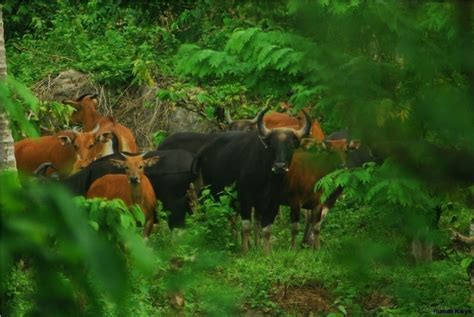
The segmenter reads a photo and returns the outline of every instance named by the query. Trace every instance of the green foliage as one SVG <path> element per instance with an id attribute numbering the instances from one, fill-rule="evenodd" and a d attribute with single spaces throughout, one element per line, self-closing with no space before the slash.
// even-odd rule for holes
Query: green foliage
<path id="1" fill-rule="evenodd" d="M 190 219 L 189 230 L 191 235 L 195 235 L 194 241 L 201 244 L 207 248 L 214 248 L 218 250 L 229 250 L 235 248 L 235 237 L 233 237 L 232 232 L 238 230 L 235 226 L 233 229 L 232 225 L 236 226 L 236 216 L 233 206 L 235 204 L 236 194 L 235 189 L 227 187 L 216 202 L 212 196 L 209 189 L 204 189 L 200 201 L 200 207 Z M 198 237 L 205 240 L 201 241 L 197 241 Z"/>
<path id="2" fill-rule="evenodd" d="M 293 42 L 299 40 L 287 33 L 276 31 L 266 32 L 259 28 L 251 28 L 244 30 L 236 30 L 232 35 L 221 52 L 208 49 L 202 49 L 194 44 L 188 44 L 182 45 L 175 58 L 177 62 L 176 72 L 183 76 L 191 76 L 201 79 L 209 79 L 216 78 L 224 83 L 233 82 L 242 82 L 250 90 L 261 91 L 263 95 L 270 94 L 285 95 L 290 88 L 289 81 L 296 76 L 305 74 L 304 67 L 300 62 L 304 56 L 302 52 L 292 47 Z"/>
<path id="3" fill-rule="evenodd" d="M 187 226 L 186 230 L 175 229 L 171 234 L 165 231 L 164 235 L 152 238 L 153 247 L 159 252 L 160 261 L 158 278 L 160 287 L 156 287 L 152 292 L 157 299 L 162 302 L 161 309 L 165 312 L 173 312 L 173 308 L 165 306 L 169 299 L 178 298 L 187 301 L 184 306 L 175 304 L 175 309 L 184 309 L 186 313 L 191 314 L 199 313 L 214 316 L 230 315 L 236 310 L 240 300 L 240 292 L 232 289 L 230 285 L 223 284 L 220 280 L 215 278 L 231 259 L 233 255 L 229 251 L 235 248 L 229 219 L 235 212 L 230 206 L 231 202 L 235 197 L 235 192 L 227 188 L 224 194 L 216 203 L 207 193 L 201 198 L 201 206 L 186 221 Z"/>
<path id="4" fill-rule="evenodd" d="M 94 233 L 85 216 L 71 201 L 70 197 L 60 187 L 30 184 L 24 190 L 17 187 L 14 175 L 2 173 L 2 222 L 2 276 L 9 276 L 18 261 L 26 261 L 32 265 L 33 292 L 32 297 L 32 313 L 55 315 L 67 313 L 74 314 L 78 312 L 85 314 L 96 315 L 102 310 L 101 300 L 106 300 L 119 309 L 123 309 L 129 287 L 125 271 L 125 263 L 112 245 Z M 2 303 L 2 315 L 15 308 L 9 305 L 7 287 L 6 280 L 2 280 Z M 59 297 L 68 306 L 59 308 L 56 304 Z M 86 304 L 82 304 L 77 297 L 79 295 Z"/>
<path id="5" fill-rule="evenodd" d="M 106 240 L 119 247 L 130 262 L 134 269 L 138 269 L 138 272 L 149 274 L 153 272 L 153 266 L 154 260 L 150 249 L 143 244 L 142 235 L 142 230 L 137 230 L 137 225 L 142 227 L 145 223 L 145 218 L 141 208 L 135 205 L 128 208 L 123 201 L 118 199 L 110 201 L 99 199 L 91 199 L 87 200 L 82 197 L 76 197 L 75 201 L 80 207 L 83 213 L 87 215 L 89 225 L 102 236 L 106 237 Z"/>
<path id="6" fill-rule="evenodd" d="M 71 67 L 90 74 L 96 82 L 121 92 L 126 87 L 158 84 L 158 100 L 192 109 L 214 121 L 216 106 L 231 110 L 234 119 L 254 117 L 261 107 L 289 100 L 293 112 L 307 106 L 314 118 L 319 116 L 326 134 L 345 127 L 388 160 L 380 166 L 370 164 L 352 171 L 338 170 L 322 179 L 315 188 L 323 190 L 323 201 L 338 185 L 344 187 L 344 195 L 322 224 L 322 252 L 288 251 L 289 234 L 287 217 L 278 217 L 273 228 L 273 255 L 264 259 L 257 249 L 241 259 L 228 219 L 233 213 L 231 191 L 215 202 L 205 191 L 199 211 L 188 219 L 187 230 L 170 232 L 164 227 L 149 240 L 153 253 L 143 245 L 135 220 L 143 215 L 134 209 L 130 212 L 121 202 L 84 201 L 73 203 L 56 188 L 34 187 L 19 191 L 2 180 L 2 202 L 9 212 L 2 213 L 2 255 L 2 276 L 9 276 L 2 285 L 2 314 L 22 315 L 39 308 L 43 314 L 53 313 L 59 297 L 72 314 L 177 315 L 291 314 L 281 301 L 293 301 L 291 290 L 303 295 L 306 288 L 320 287 L 327 292 L 321 296 L 331 316 L 358 315 L 400 316 L 432 314 L 433 308 L 468 307 L 469 283 L 465 271 L 471 260 L 465 248 L 454 247 L 449 241 L 448 227 L 466 233 L 473 216 L 468 194 L 454 186 L 428 182 L 418 167 L 435 166 L 429 172 L 444 168 L 446 155 L 424 151 L 429 145 L 458 150 L 464 155 L 473 154 L 472 56 L 472 4 L 465 2 L 270 1 L 262 2 L 210 1 L 112 2 L 107 0 L 42 2 L 26 3 L 10 0 L 4 5 L 9 73 L 27 85 Z M 0 100 L 14 122 L 15 137 L 34 134 L 40 127 L 64 129 L 69 115 L 56 104 L 39 104 L 17 82 L 0 85 Z M 432 221 L 436 205 L 442 205 L 441 231 L 426 234 L 438 247 L 435 263 L 415 266 L 409 260 L 409 238 Z M 174 295 L 185 298 L 185 306 L 169 304 Z M 152 137 L 157 145 L 166 135 L 160 130 Z M 294 304 L 301 310 L 307 302 Z M 27 258 L 25 267 L 18 258 Z M 470 166 L 459 166 L 467 172 Z"/>
<path id="7" fill-rule="evenodd" d="M 158 145 L 162 143 L 166 138 L 167 136 L 167 132 L 163 130 L 158 130 L 160 131 L 156 131 L 153 135 L 153 138 L 152 138 L 154 145 Z"/>
<path id="8" fill-rule="evenodd" d="M 153 84 L 156 71 L 157 49 L 162 52 L 167 50 L 167 46 L 173 43 L 173 38 L 167 29 L 162 27 L 147 25 L 143 22 L 148 21 L 148 12 L 137 8 L 133 10 L 119 4 L 113 4 L 107 1 L 92 1 L 73 5 L 67 1 L 58 3 L 48 10 L 42 11 L 44 4 L 38 3 L 28 8 L 28 13 L 21 11 L 16 12 L 17 15 L 26 15 L 25 20 L 31 19 L 31 26 L 34 32 L 24 36 L 18 37 L 19 28 L 10 33 L 11 37 L 7 44 L 7 49 L 9 53 L 9 71 L 26 83 L 31 83 L 51 73 L 70 68 L 74 68 L 87 73 L 92 73 L 94 78 L 100 83 L 106 82 L 111 85 L 120 86 L 132 81 L 137 84 Z M 23 4 L 16 4 L 20 10 L 25 8 Z M 14 14 L 6 23 L 17 18 Z M 51 15 L 47 12 L 51 9 L 55 12 Z M 7 5 L 5 10 L 9 11 L 10 6 Z"/>
<path id="9" fill-rule="evenodd" d="M 316 184 L 315 190 L 323 190 L 322 198 L 323 202 L 338 186 L 342 187 L 347 198 L 359 204 L 367 205 L 373 213 L 378 215 L 385 228 L 393 228 L 411 238 L 421 236 L 440 243 L 439 234 L 435 232 L 436 222 L 436 208 L 440 203 L 440 199 L 435 197 L 424 182 L 412 177 L 388 160 L 380 168 L 371 163 L 362 168 L 357 168 L 353 170 L 338 170 L 324 177 Z"/>
<path id="10" fill-rule="evenodd" d="M 20 131 L 29 136 L 37 136 L 38 132 L 29 121 L 25 114 L 28 110 L 34 113 L 38 113 L 39 103 L 36 97 L 22 84 L 10 76 L 4 81 L 0 81 L 0 111 L 8 113 L 11 120 L 18 125 L 18 130 L 14 131 Z"/>

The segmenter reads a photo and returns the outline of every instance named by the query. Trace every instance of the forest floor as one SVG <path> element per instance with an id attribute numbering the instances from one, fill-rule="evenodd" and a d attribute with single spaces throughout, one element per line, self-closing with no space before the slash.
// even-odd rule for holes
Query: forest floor
<path id="1" fill-rule="evenodd" d="M 251 249 L 248 255 L 242 256 L 240 252 L 240 242 L 233 245 L 220 257 L 213 258 L 212 254 L 200 263 L 192 263 L 197 255 L 189 249 L 180 249 L 183 258 L 194 259 L 188 262 L 196 279 L 181 285 L 184 301 L 181 307 L 163 306 L 164 312 L 177 311 L 193 314 L 218 310 L 251 316 L 266 315 L 328 316 L 369 315 L 393 316 L 404 314 L 419 316 L 430 314 L 436 309 L 467 309 L 473 305 L 469 303 L 469 278 L 461 264 L 466 255 L 466 248 L 453 248 L 449 239 L 444 240 L 435 248 L 434 262 L 415 264 L 410 255 L 408 239 L 394 229 L 382 229 L 377 220 L 364 208 L 352 208 L 340 202 L 328 215 L 321 231 L 322 248 L 318 251 L 303 249 L 291 250 L 288 210 L 284 209 L 278 216 L 273 228 L 272 245 L 272 255 L 265 257 L 260 249 Z M 158 254 L 164 245 L 158 234 L 152 244 Z M 441 223 L 449 221 L 451 214 L 444 214 Z M 206 291 L 218 295 L 206 298 Z M 300 231 L 298 242 L 303 237 Z"/>

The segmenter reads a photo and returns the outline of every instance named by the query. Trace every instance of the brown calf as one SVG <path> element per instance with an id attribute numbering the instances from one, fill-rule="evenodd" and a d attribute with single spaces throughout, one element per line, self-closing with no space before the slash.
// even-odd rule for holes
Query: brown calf
<path id="1" fill-rule="evenodd" d="M 156 197 L 152 186 L 149 180 L 144 174 L 144 167 L 156 164 L 160 160 L 158 156 L 146 159 L 143 159 L 143 155 L 133 156 L 127 156 L 123 154 L 125 161 L 117 160 L 110 160 L 114 165 L 121 168 L 125 168 L 127 175 L 115 174 L 110 174 L 102 177 L 93 182 L 86 195 L 87 198 L 100 197 L 100 198 L 113 199 L 119 198 L 123 200 L 127 206 L 138 204 L 144 213 L 145 217 L 144 234 L 145 240 L 149 236 L 152 228 L 156 210 Z"/>

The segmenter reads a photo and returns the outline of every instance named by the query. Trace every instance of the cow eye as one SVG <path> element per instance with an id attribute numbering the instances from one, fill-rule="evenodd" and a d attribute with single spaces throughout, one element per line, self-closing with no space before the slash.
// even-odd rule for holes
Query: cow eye
<path id="1" fill-rule="evenodd" d="M 139 169 L 143 169 L 143 165 L 141 165 L 140 164 Z"/>
<path id="2" fill-rule="evenodd" d="M 90 148 L 94 147 L 93 146 L 93 144 L 91 144 L 87 147 Z"/>

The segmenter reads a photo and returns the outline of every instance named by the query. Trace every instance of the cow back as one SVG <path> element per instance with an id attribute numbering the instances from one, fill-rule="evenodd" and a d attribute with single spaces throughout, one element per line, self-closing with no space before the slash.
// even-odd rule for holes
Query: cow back
<path id="1" fill-rule="evenodd" d="M 101 132 L 108 131 L 112 132 L 118 143 L 118 150 L 121 152 L 138 153 L 138 147 L 136 143 L 134 135 L 130 129 L 121 124 L 115 122 L 115 120 L 111 117 L 103 117 L 98 123 L 101 129 L 97 132 L 97 136 L 101 134 Z"/>
<path id="2" fill-rule="evenodd" d="M 132 187 L 129 183 L 127 175 L 119 174 L 110 174 L 103 176 L 93 182 L 86 194 L 86 198 L 102 198 L 110 200 L 115 199 L 122 199 L 127 206 L 130 206 L 134 204 L 139 204 L 143 211 L 146 213 L 154 209 L 156 202 L 156 197 L 152 186 L 148 178 L 143 175 L 141 179 L 141 190 L 140 194 L 141 198 L 140 201 L 134 201 L 132 194 Z"/>
<path id="3" fill-rule="evenodd" d="M 137 153 L 138 151 L 138 147 L 136 143 L 135 138 L 133 134 L 130 129 L 120 124 L 116 124 L 115 127 L 115 133 L 118 139 L 119 143 L 119 148 L 120 152 L 124 152 Z"/>
<path id="4" fill-rule="evenodd" d="M 15 157 L 17 162 L 17 167 L 19 171 L 28 175 L 32 175 L 35 170 L 42 164 L 46 162 L 51 162 L 56 167 L 57 167 L 61 175 L 68 175 L 72 169 L 72 165 L 75 159 L 75 152 L 73 146 L 69 144 L 63 145 L 56 135 L 49 136 L 44 136 L 36 139 L 30 138 L 19 141 L 14 144 Z M 51 170 L 46 173 L 48 175 L 53 171 Z"/>
<path id="5" fill-rule="evenodd" d="M 130 186 L 127 175 L 122 175 L 118 174 L 116 175 L 110 174 L 101 177 L 94 181 L 91 185 L 86 194 L 86 198 L 104 198 L 109 200 L 116 199 L 122 199 L 128 207 L 133 204 L 131 187 Z"/>
<path id="6" fill-rule="evenodd" d="M 198 154 L 195 162 L 196 170 L 200 171 L 203 178 L 204 184 L 211 184 L 212 191 L 216 194 L 224 189 L 225 186 L 229 186 L 236 182 L 239 191 L 243 190 L 256 193 L 256 194 L 261 192 L 270 180 L 271 173 L 272 155 L 265 147 L 256 132 L 229 132 L 221 135 L 203 148 Z"/>
<path id="7" fill-rule="evenodd" d="M 70 176 L 65 178 L 60 181 L 73 195 L 85 196 L 93 182 L 102 177 L 108 174 L 125 174 L 125 170 L 117 167 L 111 164 L 108 160 L 112 158 L 121 159 L 119 154 L 111 154 L 113 155 L 106 156 L 90 164 L 90 165 L 76 173 Z"/>
<path id="8" fill-rule="evenodd" d="M 217 138 L 221 133 L 209 133 L 187 132 L 183 132 L 181 133 L 176 133 L 168 137 L 159 145 L 157 149 L 158 151 L 169 150 L 184 150 L 188 151 L 192 153 L 197 153 L 205 145 L 211 142 Z"/>

